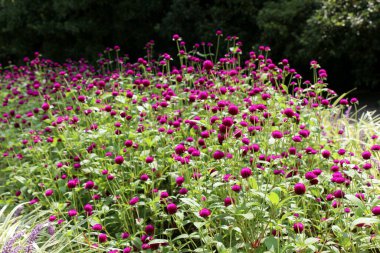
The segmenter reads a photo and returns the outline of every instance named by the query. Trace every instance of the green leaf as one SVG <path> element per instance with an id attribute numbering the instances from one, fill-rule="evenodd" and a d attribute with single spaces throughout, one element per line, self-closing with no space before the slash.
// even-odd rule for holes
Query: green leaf
<path id="1" fill-rule="evenodd" d="M 369 225 L 379 223 L 380 221 L 380 220 L 376 218 L 362 217 L 363 218 L 359 218 L 353 221 L 351 225 L 351 229 L 353 229 L 356 225 L 361 224 L 365 224 Z"/>
<path id="2" fill-rule="evenodd" d="M 254 217 L 253 213 L 249 212 L 250 213 L 242 214 L 238 214 L 240 215 L 244 217 L 244 218 L 248 220 L 252 220 Z"/>
<path id="3" fill-rule="evenodd" d="M 186 239 L 190 237 L 188 234 L 182 234 L 178 236 L 173 239 L 173 241 L 175 241 L 181 239 Z"/>
<path id="4" fill-rule="evenodd" d="M 310 237 L 312 238 L 308 238 L 305 240 L 305 244 L 308 245 L 315 244 L 313 243 L 319 242 L 319 239 L 318 238 Z"/>
<path id="5" fill-rule="evenodd" d="M 150 240 L 149 244 L 157 244 L 166 243 L 169 241 L 165 239 L 155 239 L 151 241 Z"/>
<path id="6" fill-rule="evenodd" d="M 198 229 L 205 225 L 207 223 L 203 222 L 195 222 L 193 223 L 196 228 Z"/>
<path id="7" fill-rule="evenodd" d="M 268 193 L 268 197 L 272 204 L 276 206 L 280 201 L 280 199 L 277 193 L 273 191 L 269 194 Z"/>
<path id="8" fill-rule="evenodd" d="M 180 200 L 184 203 L 192 207 L 199 208 L 200 206 L 201 205 L 194 200 L 195 199 L 185 198 L 181 198 Z"/>
<path id="9" fill-rule="evenodd" d="M 267 237 L 264 241 L 264 243 L 268 250 L 276 252 L 278 251 L 278 246 L 279 248 L 278 240 L 273 236 L 269 236 L 271 237 Z"/>

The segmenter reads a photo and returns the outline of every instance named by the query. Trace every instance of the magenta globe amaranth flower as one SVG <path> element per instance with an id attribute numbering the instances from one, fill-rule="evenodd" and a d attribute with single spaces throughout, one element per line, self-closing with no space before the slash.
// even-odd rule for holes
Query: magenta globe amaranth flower
<path id="1" fill-rule="evenodd" d="M 120 164 L 119 165 L 123 163 L 124 162 L 124 158 L 121 156 L 116 156 L 114 160 L 116 164 Z"/>
<path id="2" fill-rule="evenodd" d="M 49 189 L 45 191 L 45 196 L 48 196 L 46 197 L 53 195 L 54 191 L 51 189 Z"/>
<path id="3" fill-rule="evenodd" d="M 296 183 L 294 186 L 294 190 L 297 195 L 303 195 L 306 191 L 306 186 L 302 183 Z"/>
<path id="4" fill-rule="evenodd" d="M 101 232 L 98 236 L 98 239 L 100 243 L 103 243 L 107 241 L 107 239 L 108 239 L 106 234 L 102 233 Z"/>
<path id="5" fill-rule="evenodd" d="M 303 223 L 299 222 L 295 223 L 293 226 L 293 230 L 294 228 L 295 233 L 302 233 L 304 229 L 304 227 Z"/>
<path id="6" fill-rule="evenodd" d="M 44 111 L 48 111 L 50 107 L 50 105 L 49 104 L 45 102 L 46 103 L 43 103 L 41 107 Z"/>
<path id="7" fill-rule="evenodd" d="M 216 150 L 213 155 L 213 158 L 216 160 L 222 159 L 225 155 L 223 151 L 217 150 Z"/>
<path id="8" fill-rule="evenodd" d="M 362 152 L 362 158 L 366 160 L 367 160 L 371 158 L 371 152 L 367 151 L 363 151 L 365 152 Z"/>
<path id="9" fill-rule="evenodd" d="M 283 133 L 282 132 L 278 130 L 274 130 L 271 135 L 272 135 L 273 138 L 278 139 L 282 138 L 283 137 Z"/>
<path id="10" fill-rule="evenodd" d="M 177 212 L 177 205 L 173 203 L 169 203 L 171 204 L 168 204 L 166 208 L 169 214 L 173 214 Z"/>
<path id="11" fill-rule="evenodd" d="M 376 206 L 374 207 L 373 207 L 371 211 L 372 211 L 373 215 L 377 215 L 375 216 L 380 215 L 380 206 Z"/>
<path id="12" fill-rule="evenodd" d="M 247 178 L 252 175 L 252 170 L 249 168 L 242 168 L 240 173 L 243 178 Z"/>
<path id="13" fill-rule="evenodd" d="M 183 176 L 179 176 L 176 178 L 176 182 L 177 186 L 180 186 L 184 183 L 185 179 Z"/>
<path id="14" fill-rule="evenodd" d="M 101 231 L 103 228 L 101 224 L 94 224 L 92 227 L 93 230 L 97 231 Z"/>
<path id="15" fill-rule="evenodd" d="M 152 224 L 148 224 L 145 228 L 145 230 L 146 234 L 151 235 L 153 234 L 155 229 L 153 225 Z"/>
<path id="16" fill-rule="evenodd" d="M 74 209 L 72 209 L 68 211 L 68 215 L 71 217 L 75 216 L 79 213 Z"/>
<path id="17" fill-rule="evenodd" d="M 135 205 L 139 200 L 139 198 L 137 197 L 133 197 L 129 202 L 130 205 Z"/>
<path id="18" fill-rule="evenodd" d="M 204 218 L 206 218 L 210 216 L 211 214 L 211 210 L 207 209 L 208 208 L 204 208 L 199 211 L 199 215 Z"/>
<path id="19" fill-rule="evenodd" d="M 203 63 L 203 68 L 207 71 L 211 70 L 214 66 L 212 62 L 213 61 L 208 60 L 205 60 Z"/>
<path id="20" fill-rule="evenodd" d="M 152 163 L 154 161 L 154 157 L 150 156 L 149 156 L 147 157 L 146 158 L 146 163 Z"/>

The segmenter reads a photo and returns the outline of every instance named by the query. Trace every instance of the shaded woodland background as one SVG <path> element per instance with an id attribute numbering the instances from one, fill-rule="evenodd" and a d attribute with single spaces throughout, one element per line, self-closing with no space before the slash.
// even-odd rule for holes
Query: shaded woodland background
<path id="1" fill-rule="evenodd" d="M 32 56 L 34 51 L 39 51 L 45 57 L 58 61 L 63 61 L 67 58 L 77 59 L 84 57 L 95 63 L 99 52 L 103 52 L 104 48 L 120 44 L 123 53 L 127 53 L 132 60 L 145 54 L 144 45 L 151 40 L 155 40 L 155 52 L 175 54 L 176 47 L 170 37 L 175 33 L 180 33 L 190 50 L 195 42 L 211 42 L 216 44 L 215 30 L 219 29 L 223 30 L 224 38 L 228 35 L 237 35 L 243 43 L 245 54 L 250 50 L 257 50 L 258 45 L 269 45 L 271 49 L 271 56 L 276 62 L 286 57 L 292 66 L 305 77 L 310 74 L 309 67 L 310 60 L 315 59 L 328 71 L 331 87 L 338 91 L 346 91 L 355 87 L 359 90 L 372 91 L 380 91 L 380 0 L 359 0 L 355 1 L 341 0 L 279 0 L 275 1 L 251 0 L 237 0 L 231 1 L 213 0 L 209 1 L 195 0 L 66 0 L 9 0 L 0 2 L 0 61 L 4 67 L 10 63 L 21 63 L 24 56 Z"/>

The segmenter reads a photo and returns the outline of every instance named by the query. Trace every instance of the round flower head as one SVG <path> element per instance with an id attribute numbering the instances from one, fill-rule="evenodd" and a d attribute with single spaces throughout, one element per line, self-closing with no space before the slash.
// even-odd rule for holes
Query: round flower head
<path id="1" fill-rule="evenodd" d="M 380 206 L 376 206 L 374 207 L 373 207 L 371 211 L 372 211 L 373 215 L 377 215 L 375 216 L 380 215 Z"/>
<path id="2" fill-rule="evenodd" d="M 225 155 L 224 152 L 220 151 L 221 150 L 216 150 L 213 155 L 213 158 L 216 160 L 222 159 Z"/>
<path id="3" fill-rule="evenodd" d="M 177 208 L 176 204 L 172 203 L 171 203 L 169 204 L 168 204 L 166 208 L 169 214 L 173 214 L 177 212 Z"/>
<path id="4" fill-rule="evenodd" d="M 103 233 L 100 233 L 98 236 L 99 242 L 103 243 L 107 241 L 107 235 Z"/>
<path id="5" fill-rule="evenodd" d="M 300 222 L 298 222 L 294 224 L 293 227 L 294 231 L 297 233 L 302 233 L 304 229 L 304 225 Z"/>
<path id="6" fill-rule="evenodd" d="M 210 216 L 211 215 L 211 211 L 209 209 L 205 208 L 204 208 L 199 211 L 199 215 L 204 218 L 206 218 Z"/>
<path id="7" fill-rule="evenodd" d="M 228 109 L 229 114 L 233 115 L 237 115 L 239 112 L 239 108 L 235 105 L 230 105 Z"/>
<path id="8" fill-rule="evenodd" d="M 68 215 L 71 217 L 76 216 L 78 214 L 76 210 L 74 209 L 68 211 Z"/>
<path id="9" fill-rule="evenodd" d="M 44 111 L 48 111 L 50 107 L 50 105 L 49 104 L 45 102 L 46 103 L 43 103 L 41 107 Z"/>
<path id="10" fill-rule="evenodd" d="M 302 183 L 296 183 L 294 186 L 294 190 L 297 195 L 303 195 L 306 191 L 306 186 Z"/>
<path id="11" fill-rule="evenodd" d="M 242 168 L 240 173 L 243 178 L 247 178 L 252 175 L 252 170 L 249 168 Z"/>
<path id="12" fill-rule="evenodd" d="M 362 158 L 366 160 L 370 159 L 371 157 L 371 152 L 367 151 L 364 151 L 362 154 Z"/>
<path id="13" fill-rule="evenodd" d="M 185 179 L 184 177 L 180 176 L 179 175 L 176 179 L 176 182 L 177 186 L 180 186 L 184 183 Z"/>
<path id="14" fill-rule="evenodd" d="M 213 65 L 212 61 L 208 60 L 205 60 L 203 63 L 203 68 L 208 71 L 212 69 L 214 65 Z"/>
<path id="15" fill-rule="evenodd" d="M 116 156 L 114 160 L 116 164 L 122 164 L 124 162 L 124 158 L 121 156 Z"/>
<path id="16" fill-rule="evenodd" d="M 145 230 L 146 234 L 151 235 L 154 233 L 154 226 L 150 224 L 148 224 L 145 228 Z"/>
<path id="17" fill-rule="evenodd" d="M 101 231 L 103 228 L 101 224 L 94 224 L 92 227 L 93 230 L 97 231 Z"/>
<path id="18" fill-rule="evenodd" d="M 283 133 L 281 131 L 277 130 L 276 130 L 272 132 L 272 137 L 276 139 L 279 139 L 283 137 Z"/>
<path id="19" fill-rule="evenodd" d="M 146 158 L 146 163 L 152 163 L 154 161 L 154 157 L 150 156 L 149 156 L 147 157 Z"/>
<path id="20" fill-rule="evenodd" d="M 49 189 L 45 191 L 45 196 L 48 196 L 46 197 L 53 195 L 54 191 L 51 189 Z"/>

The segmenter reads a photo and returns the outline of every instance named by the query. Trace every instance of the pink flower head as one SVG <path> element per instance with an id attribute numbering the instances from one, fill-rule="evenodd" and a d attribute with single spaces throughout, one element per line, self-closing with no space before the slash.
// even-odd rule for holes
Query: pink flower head
<path id="1" fill-rule="evenodd" d="M 207 60 L 206 59 L 203 63 L 203 67 L 206 71 L 210 71 L 214 66 L 212 62 L 213 61 Z"/>
<path id="2" fill-rule="evenodd" d="M 97 231 L 101 231 L 103 228 L 101 224 L 94 224 L 92 227 L 93 230 Z"/>
<path id="3" fill-rule="evenodd" d="M 243 178 L 247 178 L 252 175 L 252 170 L 249 168 L 242 168 L 240 173 Z"/>
<path id="4" fill-rule="evenodd" d="M 372 211 L 373 215 L 377 215 L 375 216 L 380 215 L 380 206 L 376 206 L 374 207 L 373 207 L 371 211 Z"/>
<path id="5" fill-rule="evenodd" d="M 300 222 L 298 222 L 294 224 L 293 227 L 294 231 L 297 233 L 302 233 L 304 229 L 304 225 Z"/>
<path id="6" fill-rule="evenodd" d="M 272 133 L 272 137 L 276 139 L 279 139 L 283 137 L 283 133 L 282 132 L 278 130 L 274 130 Z"/>
<path id="7" fill-rule="evenodd" d="M 49 189 L 45 191 L 45 196 L 48 196 L 46 197 L 53 195 L 54 191 L 51 189 Z"/>
<path id="8" fill-rule="evenodd" d="M 121 156 L 116 156 L 114 160 L 116 164 L 120 164 L 119 165 L 123 163 L 124 162 L 124 158 Z"/>
<path id="9" fill-rule="evenodd" d="M 199 211 L 199 215 L 204 218 L 206 218 L 210 216 L 211 214 L 211 210 L 207 209 L 208 208 L 204 208 Z"/>
<path id="10" fill-rule="evenodd" d="M 76 210 L 74 209 L 72 209 L 68 211 L 68 215 L 71 217 L 76 216 L 78 214 Z"/>
<path id="11" fill-rule="evenodd" d="M 168 213 L 171 214 L 173 214 L 177 212 L 177 208 L 176 204 L 172 203 L 168 204 L 166 208 Z"/>
<path id="12" fill-rule="evenodd" d="M 303 195 L 306 191 L 306 186 L 302 183 L 296 183 L 294 186 L 294 190 L 297 195 Z"/>
<path id="13" fill-rule="evenodd" d="M 137 197 L 133 197 L 129 202 L 129 204 L 133 206 L 134 205 L 139 201 L 139 198 Z"/>
<path id="14" fill-rule="evenodd" d="M 213 158 L 216 160 L 222 159 L 225 155 L 223 151 L 217 150 L 216 150 L 213 155 Z"/>
<path id="15" fill-rule="evenodd" d="M 107 235 L 103 233 L 101 233 L 98 235 L 98 239 L 100 243 L 103 243 L 107 241 Z"/>
<path id="16" fill-rule="evenodd" d="M 371 157 L 371 152 L 367 151 L 364 151 L 362 154 L 362 158 L 366 160 L 370 159 Z"/>
<path id="17" fill-rule="evenodd" d="M 154 161 L 154 157 L 150 156 L 149 156 L 147 157 L 146 158 L 146 163 L 152 163 Z"/>

